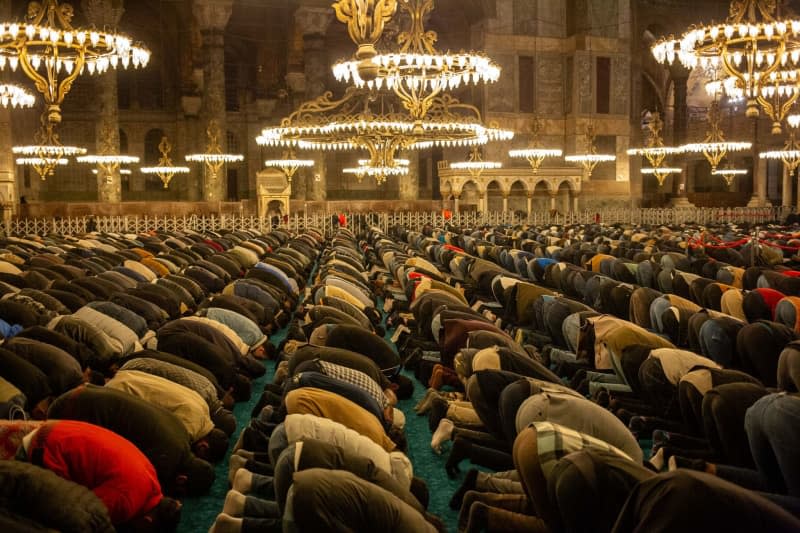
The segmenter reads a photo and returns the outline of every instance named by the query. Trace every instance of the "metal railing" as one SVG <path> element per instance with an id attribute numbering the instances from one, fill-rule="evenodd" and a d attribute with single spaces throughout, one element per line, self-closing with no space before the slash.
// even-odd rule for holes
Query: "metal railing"
<path id="1" fill-rule="evenodd" d="M 790 207 L 773 207 L 755 208 L 739 207 L 732 208 L 612 208 L 568 213 L 564 214 L 539 211 L 526 216 L 511 212 L 465 212 L 453 214 L 449 220 L 450 224 L 473 226 L 484 225 L 543 224 L 589 224 L 599 222 L 607 224 L 662 225 L 674 225 L 688 223 L 707 225 L 719 223 L 749 223 L 762 224 L 782 221 L 795 210 Z M 9 233 L 17 235 L 42 234 L 83 234 L 92 224 L 97 231 L 115 233 L 138 233 L 152 231 L 210 231 L 252 229 L 266 232 L 273 227 L 272 219 L 238 215 L 221 215 L 201 216 L 113 216 L 46 218 L 18 218 L 10 221 Z M 422 212 L 372 213 L 344 213 L 348 226 L 366 223 L 380 227 L 385 231 L 391 226 L 400 225 L 417 228 L 427 225 L 440 226 L 445 223 L 444 213 L 435 211 Z M 278 226 L 294 231 L 300 231 L 309 226 L 330 232 L 338 223 L 338 213 L 317 213 L 305 215 L 294 215 L 280 220 Z"/>

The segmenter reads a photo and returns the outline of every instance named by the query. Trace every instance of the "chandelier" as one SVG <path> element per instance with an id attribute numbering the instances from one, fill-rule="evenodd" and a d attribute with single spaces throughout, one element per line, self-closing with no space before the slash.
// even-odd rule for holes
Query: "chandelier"
<path id="1" fill-rule="evenodd" d="M 663 123 L 659 112 L 654 112 L 647 126 L 648 127 L 649 135 L 645 148 L 635 148 L 627 150 L 627 155 L 635 155 L 644 156 L 650 164 L 652 168 L 644 168 L 641 170 L 642 174 L 650 175 L 654 175 L 658 181 L 659 187 L 663 185 L 664 181 L 669 174 L 675 173 L 679 173 L 681 169 L 663 167 L 664 160 L 669 155 L 680 154 L 683 149 L 676 147 L 670 147 L 664 146 L 662 135 Z"/>
<path id="2" fill-rule="evenodd" d="M 286 177 L 288 182 L 291 183 L 294 176 L 299 169 L 304 167 L 307 168 L 313 167 L 315 163 L 314 160 L 308 159 L 298 159 L 295 155 L 294 151 L 291 150 L 284 153 L 280 159 L 265 160 L 265 166 L 278 168 L 283 172 Z"/>
<path id="3" fill-rule="evenodd" d="M 216 180 L 223 165 L 233 162 L 240 162 L 244 160 L 244 156 L 240 154 L 231 154 L 223 153 L 220 145 L 219 138 L 221 133 L 217 120 L 211 119 L 207 129 L 208 144 L 205 153 L 190 154 L 185 156 L 186 162 L 199 162 L 204 163 L 208 171 L 210 181 Z"/>
<path id="4" fill-rule="evenodd" d="M 710 128 L 703 142 L 686 144 L 680 148 L 686 152 L 703 153 L 711 166 L 712 173 L 717 168 L 721 162 L 729 152 L 744 151 L 752 148 L 752 143 L 748 142 L 734 142 L 726 141 L 722 130 L 719 123 L 721 119 L 718 100 L 713 100 L 708 112 L 709 124 Z"/>
<path id="5" fill-rule="evenodd" d="M 373 165 L 371 161 L 367 160 L 358 160 L 359 167 L 345 168 L 341 171 L 346 174 L 352 174 L 356 176 L 358 181 L 361 182 L 365 176 L 375 177 L 377 185 L 385 184 L 389 176 L 403 176 L 408 175 L 410 170 L 408 165 L 401 165 L 397 159 L 395 165 Z"/>
<path id="6" fill-rule="evenodd" d="M 748 171 L 744 169 L 738 169 L 734 168 L 732 164 L 728 163 L 725 167 L 716 169 L 712 171 L 712 175 L 718 175 L 722 177 L 728 187 L 732 185 L 736 177 L 736 176 L 747 175 Z"/>
<path id="7" fill-rule="evenodd" d="M 35 103 L 35 97 L 25 89 L 15 84 L 0 84 L 0 105 L 4 108 L 12 107 L 13 108 L 31 108 Z"/>
<path id="8" fill-rule="evenodd" d="M 425 31 L 424 20 L 434 8 L 434 0 L 400 0 L 400 8 L 410 18 L 410 28 L 400 33 L 397 38 L 400 48 L 396 52 L 376 53 L 372 41 L 366 79 L 361 74 L 365 69 L 362 40 L 358 38 L 353 39 L 359 47 L 355 60 L 339 62 L 333 66 L 333 74 L 338 81 L 352 82 L 356 87 L 374 89 L 385 88 L 395 92 L 405 108 L 415 120 L 426 116 L 436 97 L 446 91 L 455 89 L 464 84 L 490 83 L 498 81 L 501 68 L 485 55 L 473 52 L 441 53 L 434 48 L 438 37 L 435 31 Z M 389 12 L 389 2 L 379 2 L 375 5 L 369 1 L 350 0 L 334 4 L 339 20 L 348 24 L 349 30 L 354 22 L 360 24 L 369 14 L 369 6 L 373 7 L 373 18 Z M 350 9 L 342 10 L 342 4 L 346 4 Z M 373 22 L 373 27 L 379 26 Z"/>
<path id="9" fill-rule="evenodd" d="M 451 163 L 450 168 L 454 170 L 467 170 L 472 177 L 472 178 L 477 180 L 485 170 L 498 169 L 502 168 L 502 164 L 500 162 L 488 161 L 484 161 L 477 147 L 473 147 L 468 161 Z"/>
<path id="10" fill-rule="evenodd" d="M 371 60 L 377 55 L 375 46 L 383 33 L 384 26 L 393 17 L 397 9 L 397 0 L 338 0 L 333 5 L 338 20 L 347 25 L 349 36 L 358 47 L 355 56 L 358 61 L 357 65 L 360 78 L 368 80 L 376 79 L 377 74 L 377 64 Z"/>
<path id="11" fill-rule="evenodd" d="M 679 174 L 682 172 L 682 168 L 673 167 L 645 167 L 641 169 L 641 174 L 646 175 L 651 175 L 655 176 L 658 182 L 659 187 L 661 187 L 668 176 L 674 174 Z"/>
<path id="12" fill-rule="evenodd" d="M 570 162 L 576 162 L 581 164 L 589 178 L 598 164 L 605 162 L 611 162 L 616 160 L 616 156 L 611 154 L 598 154 L 594 141 L 596 137 L 594 133 L 594 127 L 590 124 L 586 129 L 586 141 L 587 151 L 583 154 L 565 156 L 565 161 Z"/>
<path id="13" fill-rule="evenodd" d="M 762 159 L 779 160 L 783 162 L 791 175 L 800 165 L 800 144 L 796 136 L 797 129 L 800 124 L 800 115 L 791 115 L 786 119 L 790 127 L 789 135 L 782 150 L 777 150 L 761 152 L 758 156 Z"/>
<path id="14" fill-rule="evenodd" d="M 167 189 L 173 177 L 177 174 L 189 174 L 190 168 L 183 166 L 174 166 L 169 154 L 172 150 L 172 146 L 165 135 L 158 146 L 161 155 L 157 166 L 140 168 L 140 171 L 145 174 L 150 174 L 157 175 L 162 181 L 164 189 Z"/>
<path id="15" fill-rule="evenodd" d="M 539 135 L 541 128 L 541 121 L 536 117 L 533 122 L 532 129 L 533 136 L 531 144 L 529 148 L 523 149 L 510 150 L 508 155 L 512 158 L 522 158 L 527 160 L 531 167 L 533 174 L 537 174 L 542 164 L 547 157 L 561 157 L 563 153 L 561 149 L 553 149 L 543 148 L 540 146 Z"/>
<path id="16" fill-rule="evenodd" d="M 722 68 L 726 75 L 735 79 L 747 102 L 746 116 L 752 118 L 760 116 L 759 105 L 769 114 L 761 94 L 761 89 L 773 73 L 781 69 L 797 69 L 800 63 L 800 20 L 782 19 L 780 11 L 780 0 L 733 0 L 730 5 L 729 16 L 725 23 L 694 27 L 677 39 L 672 36 L 661 40 L 652 47 L 652 53 L 658 62 L 671 65 L 677 57 L 683 66 L 691 70 L 698 66 L 704 68 Z"/>
<path id="17" fill-rule="evenodd" d="M 490 141 L 512 139 L 513 131 L 501 129 L 495 125 L 484 126 L 477 107 L 462 103 L 447 93 L 434 98 L 425 120 L 417 120 L 405 113 L 394 112 L 385 100 L 386 94 L 376 94 L 364 89 L 350 87 L 341 99 L 333 100 L 330 92 L 303 104 L 277 126 L 265 128 L 257 139 L 259 145 L 269 147 L 281 147 L 323 151 L 351 151 L 360 149 L 368 152 L 372 167 L 390 167 L 385 163 L 394 161 L 397 152 L 404 150 L 420 150 L 435 147 L 467 147 L 485 144 Z"/>
<path id="18" fill-rule="evenodd" d="M 37 90 L 43 95 L 46 106 L 47 123 L 56 124 L 61 122 L 61 104 L 76 78 L 87 70 L 89 74 L 106 72 L 109 68 L 145 67 L 149 61 L 150 52 L 124 35 L 93 29 L 72 28 L 71 23 L 75 10 L 69 3 L 61 3 L 57 0 L 45 0 L 29 2 L 25 23 L 13 22 L 0 23 L 0 71 L 8 67 L 14 72 L 19 68 L 33 81 Z"/>
<path id="19" fill-rule="evenodd" d="M 52 176 L 56 167 L 69 164 L 67 157 L 85 154 L 87 150 L 80 147 L 63 145 L 60 141 L 59 136 L 54 130 L 54 124 L 48 121 L 45 112 L 40 117 L 41 127 L 34 136 L 34 145 L 12 146 L 12 154 L 24 156 L 16 159 L 16 164 L 32 166 L 41 179 L 45 180 L 48 176 Z"/>
<path id="20" fill-rule="evenodd" d="M 113 142 L 113 129 L 106 123 L 101 132 L 102 144 L 101 153 L 98 155 L 86 155 L 75 158 L 77 162 L 82 163 L 95 164 L 105 177 L 106 183 L 111 183 L 115 172 L 119 169 L 121 164 L 131 164 L 139 162 L 139 158 L 134 156 L 115 154 L 116 148 Z M 94 173 L 97 174 L 97 168 Z"/>

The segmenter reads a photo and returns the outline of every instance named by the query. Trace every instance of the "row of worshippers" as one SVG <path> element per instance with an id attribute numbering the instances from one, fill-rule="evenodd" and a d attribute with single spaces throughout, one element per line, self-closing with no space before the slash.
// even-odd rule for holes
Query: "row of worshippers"
<path id="1" fill-rule="evenodd" d="M 800 454 L 791 443 L 800 437 L 800 358 L 796 312 L 796 242 L 790 228 L 780 229 L 779 247 L 755 245 L 738 237 L 736 227 L 715 228 L 721 243 L 740 241 L 738 246 L 686 250 L 692 228 L 582 226 L 537 228 L 521 227 L 423 229 L 419 232 L 398 227 L 389 235 L 373 232 L 369 240 L 389 273 L 383 281 L 384 296 L 394 301 L 395 311 L 387 323 L 399 329 L 398 345 L 405 364 L 430 389 L 415 410 L 429 419 L 434 453 L 449 450 L 446 472 L 455 477 L 464 458 L 496 472 L 470 470 L 449 505 L 460 512 L 459 531 L 705 531 L 726 526 L 747 531 L 796 531 L 800 526 Z M 642 445 L 652 448 L 651 460 L 645 462 Z"/>
<path id="2" fill-rule="evenodd" d="M 19 501 L 3 519 L 24 529 L 170 531 L 178 527 L 181 497 L 206 493 L 216 478 L 212 464 L 223 459 L 237 423 L 231 412 L 234 402 L 250 399 L 251 380 L 267 372 L 262 362 L 273 350 L 266 335 L 285 324 L 297 303 L 321 241 L 321 234 L 311 231 L 295 238 L 284 232 L 230 231 L 222 233 L 168 232 L 141 234 L 89 234 L 79 237 L 49 235 L 6 238 L 0 250 L 0 318 L 5 338 L 0 348 L 0 408 L 5 419 L 0 425 L 0 449 L 3 486 L 17 488 L 8 501 Z M 42 500 L 60 501 L 62 493 L 81 503 L 50 514 L 41 512 Z"/>
<path id="3" fill-rule="evenodd" d="M 280 360 L 272 383 L 267 384 L 229 460 L 229 476 L 232 487 L 210 532 L 233 533 L 252 531 L 443 531 L 442 521 L 427 512 L 428 486 L 416 476 L 406 452 L 405 417 L 396 407 L 398 400 L 411 397 L 411 381 L 400 374 L 400 359 L 384 336 L 370 272 L 375 264 L 375 252 L 347 228 L 339 228 L 327 243 L 305 299 L 280 348 Z"/>

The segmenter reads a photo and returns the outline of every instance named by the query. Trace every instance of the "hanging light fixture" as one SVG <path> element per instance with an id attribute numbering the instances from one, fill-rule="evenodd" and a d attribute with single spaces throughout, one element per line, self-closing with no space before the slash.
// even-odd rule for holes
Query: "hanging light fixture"
<path id="1" fill-rule="evenodd" d="M 781 12 L 782 2 L 774 0 L 734 0 L 730 3 L 729 16 L 725 23 L 694 26 L 682 35 L 680 39 L 670 36 L 659 41 L 652 48 L 652 53 L 658 62 L 669 65 L 677 59 L 685 67 L 691 70 L 696 67 L 707 68 L 722 68 L 726 75 L 735 79 L 746 100 L 746 116 L 752 118 L 758 117 L 760 113 L 759 105 L 768 113 L 761 91 L 762 87 L 768 83 L 772 74 L 780 70 L 796 70 L 800 65 L 800 20 L 783 17 Z"/>
<path id="2" fill-rule="evenodd" d="M 23 156 L 16 160 L 16 164 L 32 166 L 41 179 L 45 180 L 48 176 L 52 176 L 56 167 L 68 164 L 68 157 L 85 154 L 87 150 L 80 147 L 63 145 L 60 141 L 59 135 L 55 132 L 53 123 L 47 120 L 47 116 L 44 112 L 40 117 L 41 127 L 34 136 L 34 145 L 12 146 L 12 154 Z"/>
<path id="3" fill-rule="evenodd" d="M 164 189 L 167 189 L 173 177 L 177 174 L 189 174 L 190 168 L 183 166 L 175 166 L 169 156 L 172 146 L 165 135 L 159 145 L 159 149 L 161 156 L 157 166 L 140 168 L 140 171 L 145 174 L 153 174 L 158 176 L 162 181 Z"/>
<path id="4" fill-rule="evenodd" d="M 207 131 L 208 143 L 205 153 L 190 154 L 185 156 L 186 162 L 199 162 L 204 163 L 205 167 L 208 171 L 210 181 L 214 181 L 218 179 L 219 172 L 225 164 L 230 163 L 243 161 L 245 157 L 241 154 L 233 154 L 223 153 L 220 144 L 219 138 L 221 134 L 218 122 L 213 119 L 209 121 Z"/>
<path id="5" fill-rule="evenodd" d="M 122 164 L 128 165 L 140 162 L 139 158 L 134 156 L 115 154 L 116 148 L 113 142 L 113 129 L 106 123 L 101 131 L 102 146 L 100 154 L 94 155 L 86 155 L 77 157 L 75 161 L 82 163 L 95 164 L 103 174 L 107 183 L 111 183 L 115 172 L 119 169 Z"/>
<path id="6" fill-rule="evenodd" d="M 531 167 L 533 174 L 537 174 L 544 160 L 549 157 L 561 157 L 563 153 L 561 149 L 547 148 L 542 148 L 539 138 L 539 133 L 541 129 L 541 122 L 538 117 L 535 117 L 532 126 L 532 140 L 529 148 L 510 150 L 508 155 L 512 158 L 519 158 L 526 159 Z"/>
<path id="7" fill-rule="evenodd" d="M 450 168 L 454 170 L 467 170 L 473 179 L 477 180 L 482 174 L 486 170 L 498 169 L 502 168 L 502 163 L 491 161 L 484 161 L 478 148 L 474 147 L 472 150 L 468 161 L 451 163 Z"/>
<path id="8" fill-rule="evenodd" d="M 760 159 L 778 160 L 783 162 L 791 175 L 800 165 L 800 143 L 797 138 L 797 129 L 800 124 L 800 114 L 796 115 L 791 115 L 787 117 L 787 122 L 790 127 L 789 135 L 782 150 L 763 151 L 759 155 Z"/>
<path id="9" fill-rule="evenodd" d="M 401 11 L 407 14 L 410 21 L 410 27 L 398 35 L 399 50 L 386 53 L 377 53 L 369 59 L 374 67 L 367 78 L 361 76 L 364 66 L 364 61 L 357 52 L 355 60 L 339 62 L 333 66 L 334 77 L 339 81 L 352 82 L 354 86 L 380 90 L 384 88 L 395 92 L 404 106 L 414 119 L 420 120 L 427 115 L 435 97 L 444 92 L 453 90 L 464 84 L 493 83 L 499 79 L 501 68 L 484 54 L 473 52 L 441 53 L 434 48 L 438 37 L 436 32 L 424 29 L 424 20 L 434 8 L 434 0 L 400 0 Z M 342 10 L 337 8 L 337 17 L 350 26 L 356 17 L 356 11 L 344 16 Z M 361 53 L 362 49 L 360 42 L 354 39 Z"/>
<path id="10" fill-rule="evenodd" d="M 717 168 L 728 153 L 732 152 L 743 151 L 751 149 L 753 143 L 747 142 L 736 142 L 726 141 L 722 130 L 720 124 L 721 119 L 718 100 L 714 99 L 708 111 L 709 126 L 710 128 L 703 142 L 686 144 L 680 148 L 686 152 L 703 153 L 710 165 L 713 173 Z"/>
<path id="11" fill-rule="evenodd" d="M 30 108 L 34 106 L 35 102 L 35 96 L 22 87 L 14 84 L 0 84 L 0 106 L 4 108 Z"/>
<path id="12" fill-rule="evenodd" d="M 381 37 L 385 25 L 397 11 L 397 0 L 339 0 L 332 4 L 338 20 L 347 25 L 349 36 L 358 47 L 355 55 L 356 61 L 356 73 L 363 80 L 372 80 L 376 78 L 378 69 L 377 64 L 372 60 L 377 54 L 375 46 Z"/>
<path id="13" fill-rule="evenodd" d="M 664 146 L 662 135 L 663 123 L 659 113 L 657 112 L 651 114 L 651 119 L 648 124 L 649 136 L 645 148 L 635 148 L 627 150 L 627 155 L 635 155 L 644 156 L 650 164 L 652 168 L 641 168 L 642 174 L 655 176 L 658 182 L 659 187 L 663 186 L 664 181 L 668 175 L 681 172 L 681 170 L 667 167 L 663 167 L 664 160 L 670 155 L 680 154 L 682 152 L 681 148 Z"/>
<path id="14" fill-rule="evenodd" d="M 287 179 L 288 183 L 291 183 L 294 176 L 300 168 L 309 168 L 315 166 L 315 161 L 311 159 L 298 159 L 292 149 L 283 154 L 280 159 L 265 160 L 265 167 L 274 167 L 279 169 L 283 172 Z"/>
<path id="15" fill-rule="evenodd" d="M 72 5 L 55 0 L 29 1 L 25 22 L 8 21 L 0 24 L 0 69 L 20 70 L 33 81 L 36 88 L 44 97 L 47 121 L 50 125 L 61 123 L 61 105 L 76 78 L 83 73 L 100 74 L 111 68 L 145 67 L 149 61 L 151 52 L 125 35 L 93 29 L 73 28 L 71 24 L 74 12 Z"/>
<path id="16" fill-rule="evenodd" d="M 717 175 L 722 177 L 729 188 L 732 185 L 736 177 L 746 175 L 748 174 L 748 170 L 744 169 L 738 169 L 734 167 L 730 162 L 725 167 L 716 169 L 711 172 L 712 175 Z"/>
<path id="17" fill-rule="evenodd" d="M 365 160 L 360 160 L 358 167 L 343 168 L 342 173 L 355 175 L 360 183 L 365 176 L 374 177 L 378 185 L 385 184 L 389 176 L 403 176 L 409 174 L 409 166 L 374 166 L 370 164 L 362 165 L 361 162 L 370 163 Z"/>
<path id="18" fill-rule="evenodd" d="M 580 163 L 590 179 L 594 170 L 598 164 L 606 162 L 611 162 L 616 160 L 616 156 L 611 154 L 598 154 L 594 141 L 595 139 L 594 128 L 591 124 L 587 126 L 585 135 L 587 148 L 586 153 L 582 154 L 571 155 L 565 156 L 564 161 Z"/>
<path id="19" fill-rule="evenodd" d="M 303 104 L 278 126 L 266 128 L 256 140 L 259 145 L 267 147 L 279 147 L 321 151 L 344 151 L 367 150 L 374 167 L 390 166 L 383 163 L 395 160 L 397 152 L 404 150 L 422 150 L 437 146 L 445 148 L 478 146 L 497 140 L 513 139 L 514 132 L 502 129 L 493 124 L 487 126 L 482 123 L 480 111 L 474 106 L 462 103 L 446 93 L 433 99 L 430 116 L 422 121 L 415 120 L 406 113 L 385 112 L 384 95 L 377 96 L 364 89 L 350 87 L 341 99 L 333 101 L 330 93 Z"/>

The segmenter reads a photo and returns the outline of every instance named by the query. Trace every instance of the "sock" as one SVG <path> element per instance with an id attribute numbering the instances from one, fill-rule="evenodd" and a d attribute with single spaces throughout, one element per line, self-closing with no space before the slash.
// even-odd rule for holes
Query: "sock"
<path id="1" fill-rule="evenodd" d="M 458 464 L 464 459 L 468 457 L 471 449 L 471 443 L 469 440 L 462 438 L 456 438 L 445 466 L 448 476 L 455 477 L 459 471 Z"/>
<path id="2" fill-rule="evenodd" d="M 658 449 L 658 451 L 651 457 L 649 461 L 658 472 L 662 471 L 665 462 L 664 457 L 664 447 Z"/>
<path id="3" fill-rule="evenodd" d="M 448 419 L 445 418 L 441 419 L 437 428 L 432 437 L 431 446 L 435 452 L 441 454 L 441 446 L 447 441 L 451 439 L 454 427 L 453 422 Z"/>
<path id="4" fill-rule="evenodd" d="M 233 517 L 224 513 L 220 513 L 208 533 L 240 533 L 242 529 L 242 518 Z"/>
<path id="5" fill-rule="evenodd" d="M 236 517 L 243 517 L 246 498 L 244 494 L 234 490 L 230 490 L 227 495 L 224 504 L 223 513 Z"/>
<path id="6" fill-rule="evenodd" d="M 254 452 L 242 449 L 237 449 L 234 455 L 238 455 L 248 460 L 252 460 L 255 459 L 255 454 Z"/>
<path id="7" fill-rule="evenodd" d="M 232 484 L 236 474 L 239 469 L 244 468 L 247 462 L 247 459 L 238 454 L 230 455 L 229 464 L 229 468 L 228 479 L 230 484 Z"/>
<path id="8" fill-rule="evenodd" d="M 437 396 L 437 392 L 435 389 L 429 388 L 423 398 L 418 402 L 414 408 L 415 412 L 419 415 L 425 414 L 430 408 L 431 402 L 433 398 Z"/>
<path id="9" fill-rule="evenodd" d="M 245 468 L 240 468 L 236 473 L 234 477 L 233 486 L 233 490 L 237 491 L 243 494 L 248 494 L 251 489 L 253 477 L 253 474 Z"/>
<path id="10" fill-rule="evenodd" d="M 463 498 L 467 492 L 475 488 L 477 479 L 478 471 L 477 469 L 470 469 L 467 474 L 463 483 L 462 484 L 453 495 L 449 503 L 449 507 L 453 510 L 458 510 L 462 506 Z"/>
<path id="11" fill-rule="evenodd" d="M 429 429 L 433 432 L 438 427 L 441 420 L 445 419 L 449 405 L 447 401 L 437 396 L 436 398 L 432 399 L 429 415 Z"/>

